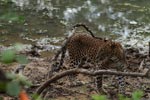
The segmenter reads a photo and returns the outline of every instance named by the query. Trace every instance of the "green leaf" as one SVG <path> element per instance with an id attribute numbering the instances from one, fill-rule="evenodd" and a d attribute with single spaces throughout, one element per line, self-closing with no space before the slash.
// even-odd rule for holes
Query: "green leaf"
<path id="1" fill-rule="evenodd" d="M 20 55 L 16 56 L 17 63 L 18 62 L 21 64 L 27 64 L 28 62 L 27 58 L 25 58 L 27 57 L 23 55 Z"/>
<path id="2" fill-rule="evenodd" d="M 17 81 L 12 81 L 8 83 L 6 89 L 6 91 L 9 95 L 14 96 L 18 96 L 19 93 L 21 88 L 20 87 L 19 82 Z"/>
<path id="3" fill-rule="evenodd" d="M 132 99 L 135 100 L 141 100 L 142 96 L 143 96 L 143 92 L 138 90 L 139 91 L 135 91 L 132 95 Z"/>
<path id="4" fill-rule="evenodd" d="M 13 80 L 17 80 L 19 83 L 19 84 L 25 86 L 23 85 L 30 87 L 32 84 L 27 78 L 26 76 L 19 74 L 10 73 L 6 73 L 6 77 L 9 79 Z"/>
<path id="5" fill-rule="evenodd" d="M 33 94 L 32 96 L 32 100 L 42 100 L 41 96 L 37 95 L 38 94 Z"/>
<path id="6" fill-rule="evenodd" d="M 6 73 L 7 80 L 8 79 L 16 79 L 16 77 L 17 77 L 15 73 Z"/>
<path id="7" fill-rule="evenodd" d="M 104 95 L 94 95 L 93 94 L 92 99 L 97 100 L 107 100 L 106 96 Z"/>
<path id="8" fill-rule="evenodd" d="M 26 78 L 28 77 L 22 76 L 24 75 L 19 75 L 18 78 L 19 82 L 23 85 L 29 86 L 29 87 L 33 84 Z"/>
<path id="9" fill-rule="evenodd" d="M 117 95 L 119 96 L 119 100 L 132 100 L 130 98 L 126 97 L 121 94 Z"/>
<path id="10" fill-rule="evenodd" d="M 1 61 L 4 63 L 9 64 L 7 63 L 12 63 L 15 59 L 15 51 L 8 49 L 10 50 L 6 50 L 1 53 Z"/>

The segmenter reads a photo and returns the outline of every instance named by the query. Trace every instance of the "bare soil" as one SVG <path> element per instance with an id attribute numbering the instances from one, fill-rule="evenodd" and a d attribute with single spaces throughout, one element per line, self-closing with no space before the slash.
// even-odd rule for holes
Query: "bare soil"
<path id="1" fill-rule="evenodd" d="M 106 75 L 104 76 L 103 85 L 104 89 L 108 92 L 106 94 L 104 93 L 98 93 L 95 87 L 94 78 L 94 77 L 82 75 L 78 74 L 77 79 L 74 79 L 74 81 L 70 83 L 68 77 L 64 77 L 56 82 L 52 84 L 43 91 L 42 95 L 44 100 L 91 100 L 91 96 L 100 94 L 107 95 L 108 99 L 111 100 L 117 100 L 117 94 L 116 79 L 114 76 Z M 41 57 L 29 57 L 31 62 L 27 64 L 24 70 L 23 75 L 25 75 L 28 79 L 30 81 L 34 84 L 32 86 L 26 90 L 29 95 L 35 93 L 35 92 L 40 85 L 44 82 L 48 80 L 48 72 L 50 71 L 51 67 L 51 58 L 53 57 L 46 58 L 48 57 L 39 58 Z M 149 78 L 131 77 L 125 77 L 126 85 L 126 96 L 130 97 L 133 91 L 140 90 L 144 91 L 143 100 L 149 100 L 150 98 L 150 82 Z M 140 54 L 138 50 L 132 48 L 127 50 L 127 59 L 130 66 L 128 70 L 126 71 L 133 72 L 134 72 L 142 73 L 142 71 L 140 72 L 139 69 L 142 61 L 144 67 L 149 67 L 150 65 L 150 60 L 148 56 L 148 54 Z M 6 72 L 12 72 L 16 69 L 19 64 L 17 63 L 13 63 L 8 65 L 2 64 L 0 64 L 0 67 Z M 10 97 L 5 94 L 2 95 L 7 99 L 4 100 L 14 100 L 17 98 Z M 64 71 L 68 69 L 67 68 L 63 67 L 65 68 L 60 71 Z M 55 72 L 58 73 L 60 72 Z"/>

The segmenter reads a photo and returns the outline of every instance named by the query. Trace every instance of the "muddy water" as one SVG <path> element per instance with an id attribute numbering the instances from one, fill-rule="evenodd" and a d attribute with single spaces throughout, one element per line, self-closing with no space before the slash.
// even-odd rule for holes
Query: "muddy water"
<path id="1" fill-rule="evenodd" d="M 59 0 L 9 0 L 9 2 L 5 2 L 8 0 L 2 0 L 0 3 L 0 45 L 4 45 L 7 46 L 19 42 L 25 44 L 33 44 L 38 42 L 45 38 L 56 39 L 55 43 L 53 43 L 50 41 L 40 44 L 49 44 L 53 46 L 56 43 L 62 41 L 62 37 L 66 36 L 69 32 L 70 26 L 76 23 L 84 23 L 90 27 L 94 34 L 98 36 L 111 38 L 121 42 L 126 46 L 131 45 L 142 50 L 147 50 L 148 46 L 147 42 L 150 41 L 149 35 L 150 31 L 150 1 L 148 0 L 141 1 L 137 0 L 121 0 L 123 1 L 117 0 L 63 0 L 65 1 Z"/>

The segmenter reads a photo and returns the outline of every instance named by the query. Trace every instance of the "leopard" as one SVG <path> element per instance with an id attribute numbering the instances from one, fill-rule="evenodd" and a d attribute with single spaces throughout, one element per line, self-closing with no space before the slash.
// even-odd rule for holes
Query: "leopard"
<path id="1" fill-rule="evenodd" d="M 61 53 L 61 56 L 60 63 L 56 63 L 59 64 L 59 67 L 55 65 L 53 68 L 54 69 L 60 69 L 60 66 L 62 66 L 66 51 L 68 51 L 69 61 L 69 67 L 74 68 L 82 68 L 83 65 L 87 63 L 89 63 L 93 65 L 94 69 L 112 69 L 111 67 L 107 66 L 107 63 L 111 62 L 109 61 L 116 63 L 116 67 L 112 68 L 115 69 L 118 71 L 124 71 L 127 66 L 128 66 L 125 54 L 125 51 L 120 43 L 108 39 L 104 39 L 100 37 L 95 37 L 94 35 L 85 25 L 81 24 L 78 24 L 73 27 L 79 27 L 81 26 L 85 28 L 90 34 L 89 34 L 85 32 L 74 32 L 65 42 L 61 49 L 59 50 L 54 58 L 55 61 Z M 118 76 L 118 91 L 120 94 L 124 94 L 125 86 L 124 81 L 124 77 L 122 76 Z M 103 90 L 102 86 L 103 76 L 104 75 L 97 75 L 96 78 L 96 87 L 98 91 L 99 91 Z"/>

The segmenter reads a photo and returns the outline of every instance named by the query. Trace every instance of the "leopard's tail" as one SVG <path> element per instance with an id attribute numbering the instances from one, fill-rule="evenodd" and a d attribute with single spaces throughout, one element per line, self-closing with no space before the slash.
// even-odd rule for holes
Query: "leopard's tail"
<path id="1" fill-rule="evenodd" d="M 91 29 L 86 25 L 82 23 L 78 23 L 74 25 L 72 29 L 73 30 L 74 30 L 78 27 L 82 27 L 85 28 L 86 31 L 89 32 L 92 37 L 98 39 L 102 40 L 102 38 L 100 37 L 96 37 L 92 31 L 93 30 L 89 30 Z"/>
<path id="2" fill-rule="evenodd" d="M 78 23 L 73 26 L 73 30 L 78 27 L 82 27 L 86 29 L 87 33 L 88 31 L 92 37 L 95 37 L 93 33 L 88 26 L 82 23 Z"/>

